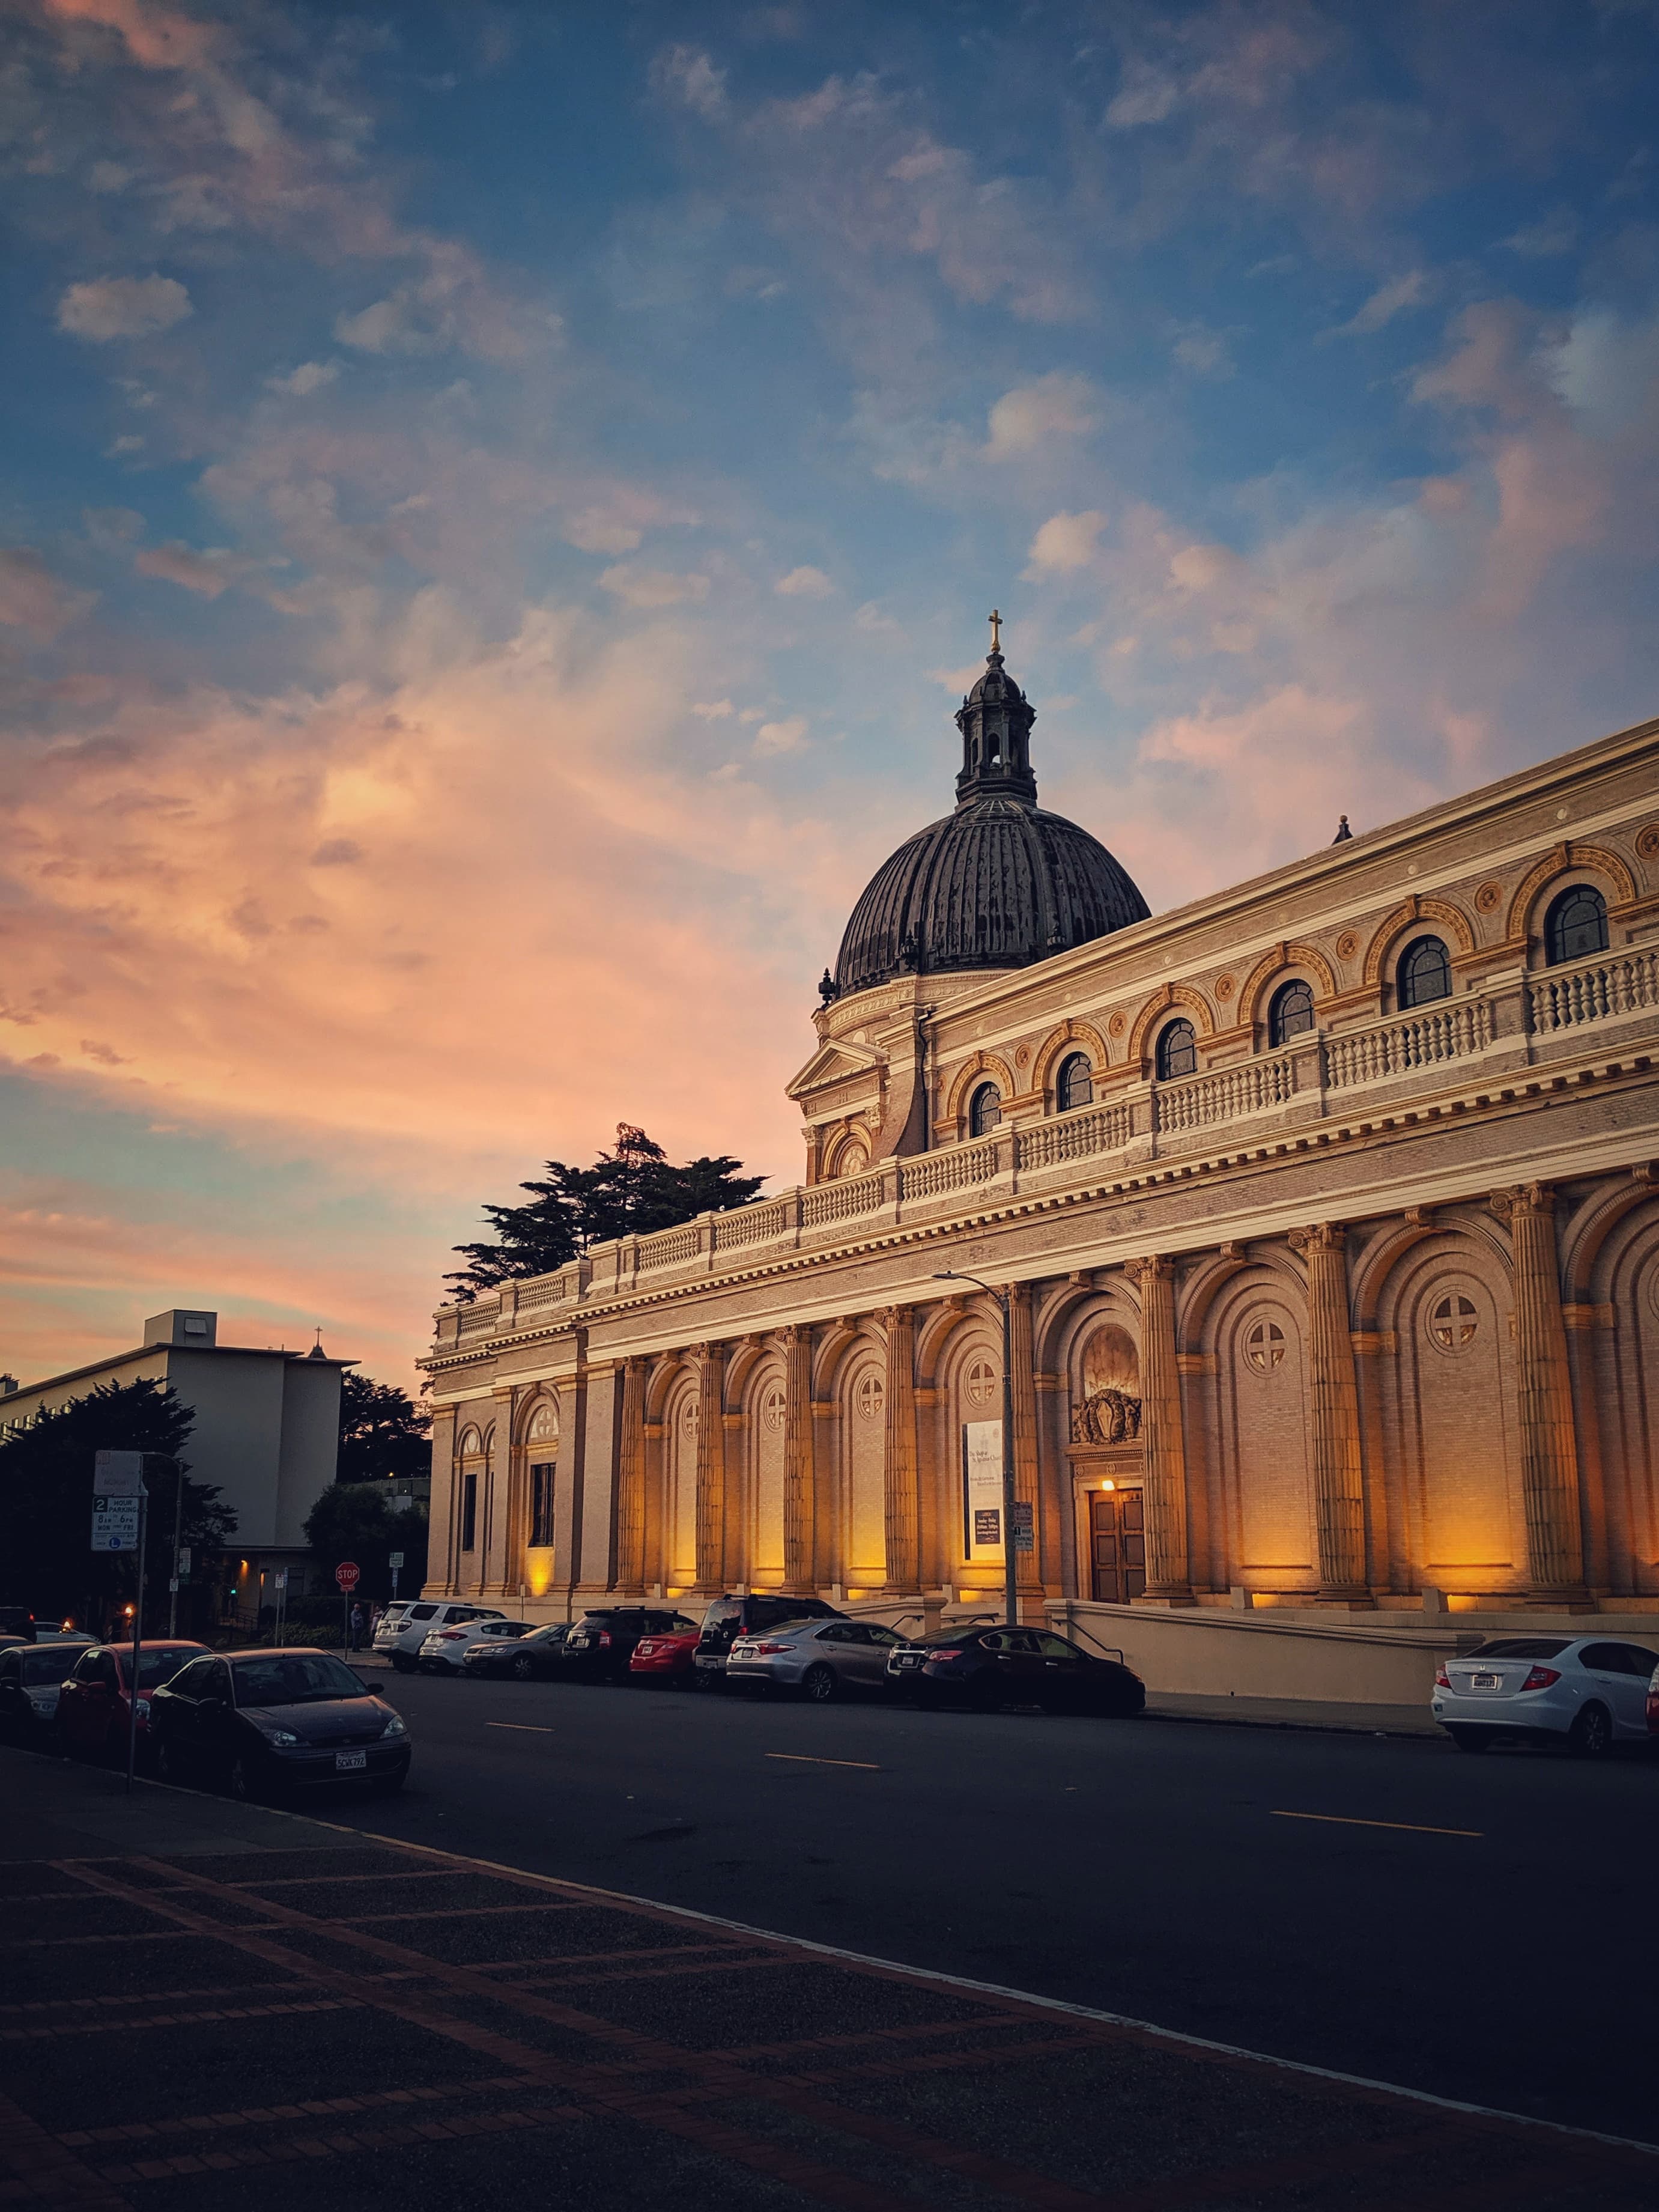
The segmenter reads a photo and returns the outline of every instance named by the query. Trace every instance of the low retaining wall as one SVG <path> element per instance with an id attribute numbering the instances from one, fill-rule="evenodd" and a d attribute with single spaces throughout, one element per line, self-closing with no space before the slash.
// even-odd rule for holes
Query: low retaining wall
<path id="1" fill-rule="evenodd" d="M 1152 1692 L 1400 1705 L 1429 1705 L 1437 1660 L 1456 1650 L 1460 1638 L 1449 1626 L 1372 1628 L 1316 1616 L 1302 1621 L 1261 1613 L 1230 1613 L 1213 1607 L 1168 1608 L 1071 1601 L 1051 1602 L 1046 1611 L 1054 1628 L 1087 1648 L 1118 1651 Z"/>

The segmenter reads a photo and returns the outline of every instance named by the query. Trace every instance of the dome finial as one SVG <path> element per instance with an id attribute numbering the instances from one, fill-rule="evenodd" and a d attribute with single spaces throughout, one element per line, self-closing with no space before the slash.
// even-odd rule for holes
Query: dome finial
<path id="1" fill-rule="evenodd" d="M 1000 653 L 1000 629 L 1002 619 L 998 610 L 994 609 L 988 618 L 992 631 L 991 654 L 995 655 Z"/>

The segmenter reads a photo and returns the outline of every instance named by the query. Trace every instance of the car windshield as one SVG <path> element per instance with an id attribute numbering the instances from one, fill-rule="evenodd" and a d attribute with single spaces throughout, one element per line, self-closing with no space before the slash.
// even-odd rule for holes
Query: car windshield
<path id="1" fill-rule="evenodd" d="M 555 1642 L 562 1640 L 568 1632 L 568 1624 L 555 1624 L 532 1630 L 524 1640 Z"/>
<path id="2" fill-rule="evenodd" d="M 67 1677 L 70 1662 L 61 1648 L 43 1650 L 26 1649 L 21 1656 L 21 1679 L 23 1686 L 35 1688 L 62 1682 Z"/>
<path id="3" fill-rule="evenodd" d="M 236 1703 L 241 1706 L 272 1706 L 372 1695 L 355 1674 L 340 1661 L 326 1654 L 291 1654 L 235 1661 L 233 1667 Z"/>
<path id="4" fill-rule="evenodd" d="M 1468 1652 L 1459 1655 L 1462 1658 L 1486 1657 L 1516 1659 L 1547 1660 L 1558 1656 L 1566 1648 L 1567 1639 L 1536 1637 L 1487 1639 Z"/>
<path id="5" fill-rule="evenodd" d="M 167 1682 L 191 1660 L 201 1655 L 199 1646 L 186 1645 L 173 1649 L 141 1651 L 137 1680 L 140 1691 L 155 1688 Z M 122 1678 L 125 1684 L 131 1665 L 130 1654 L 124 1654 L 121 1662 Z"/>

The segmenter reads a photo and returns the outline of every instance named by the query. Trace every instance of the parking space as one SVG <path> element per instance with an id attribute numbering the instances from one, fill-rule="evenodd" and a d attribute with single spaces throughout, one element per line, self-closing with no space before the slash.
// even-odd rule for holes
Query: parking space
<path id="1" fill-rule="evenodd" d="M 538 2201 L 706 2208 L 878 2207 L 1269 2207 L 1291 2212 L 1390 2205 L 1636 2208 L 1659 2205 L 1659 2162 L 1639 2151 L 1275 2064 L 1056 2005 L 830 1952 L 584 1886 L 335 1830 L 312 1820 L 146 1787 L 130 1812 L 112 1778 L 7 1753 L 11 1853 L 0 1868 L 0 1971 L 13 2000 L 1 2021 L 0 2203 L 42 2207 L 217 2208 L 230 2174 L 248 2212 L 304 2191 L 309 2204 L 425 2206 L 534 2189 Z"/>

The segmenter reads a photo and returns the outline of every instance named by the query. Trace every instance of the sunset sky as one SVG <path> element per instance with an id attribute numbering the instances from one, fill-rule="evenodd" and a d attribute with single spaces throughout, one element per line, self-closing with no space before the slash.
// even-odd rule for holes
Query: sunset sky
<path id="1" fill-rule="evenodd" d="M 216 1306 L 224 1341 L 309 1343 L 407 1381 L 454 1243 L 547 1156 L 588 1157 L 625 1116 L 680 1155 L 728 1150 L 786 1184 L 803 1156 L 782 1085 L 810 1052 L 816 980 L 874 865 L 951 799 L 955 709 L 1002 609 L 1009 665 L 1039 708 L 1032 750 L 1043 800 L 1102 836 L 1159 909 L 1363 829 L 1659 711 L 1657 10 L 1645 0 L 1143 6 L 1135 0 L 807 0 L 788 6 L 582 0 L 144 5 L 144 0 L 0 0 L 6 266 L 0 508 L 0 1364 L 27 1379 L 137 1341 L 141 1316 L 173 1304 Z"/>

